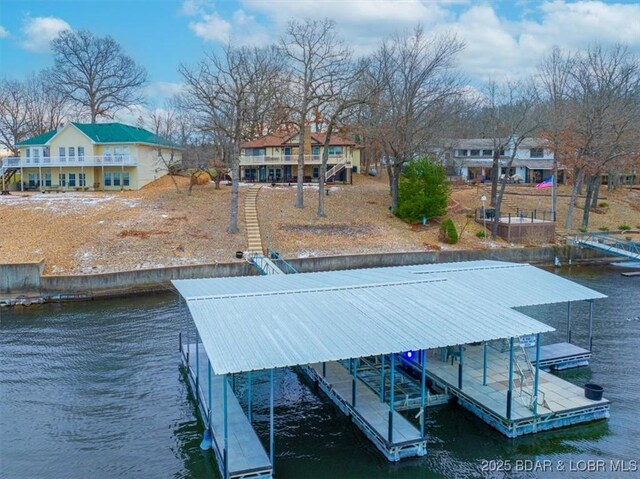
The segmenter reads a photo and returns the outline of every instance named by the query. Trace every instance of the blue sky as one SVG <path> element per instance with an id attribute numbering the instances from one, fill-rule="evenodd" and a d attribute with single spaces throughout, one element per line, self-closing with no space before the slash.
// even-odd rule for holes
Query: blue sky
<path id="1" fill-rule="evenodd" d="M 276 40 L 289 20 L 294 17 L 330 17 L 336 21 L 339 33 L 357 54 L 365 54 L 373 50 L 384 35 L 422 23 L 428 31 L 453 31 L 467 42 L 467 47 L 460 57 L 459 66 L 473 83 L 508 77 L 525 77 L 530 74 L 538 61 L 554 45 L 580 51 L 596 40 L 605 44 L 625 42 L 636 52 L 640 54 L 640 3 L 636 1 L 566 1 L 497 0 L 493 1 L 436 0 L 146 0 L 0 0 L 0 77 L 20 78 L 53 64 L 48 43 L 61 29 L 89 29 L 97 35 L 111 34 L 123 47 L 125 51 L 148 70 L 150 104 L 160 106 L 164 98 L 180 88 L 181 78 L 176 69 L 181 63 L 194 64 L 206 49 L 215 48 L 228 40 L 240 44 L 265 44 Z"/>

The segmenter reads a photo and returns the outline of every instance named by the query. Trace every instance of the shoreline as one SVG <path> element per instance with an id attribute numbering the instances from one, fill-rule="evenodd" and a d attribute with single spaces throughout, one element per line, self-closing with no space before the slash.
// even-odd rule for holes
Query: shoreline
<path id="1" fill-rule="evenodd" d="M 42 261 L 36 263 L 0 264 L 0 307 L 24 306 L 54 302 L 89 301 L 101 298 L 111 298 L 160 292 L 172 290 L 171 280 L 219 277 L 249 276 L 258 274 L 257 270 L 248 262 L 191 265 L 82 275 L 43 275 L 44 265 Z M 543 265 L 566 264 L 595 264 L 613 261 L 611 257 L 593 250 L 570 245 L 545 247 L 490 250 L 458 250 L 328 256 L 290 259 L 286 260 L 300 272 L 323 271 L 420 264 L 455 262 L 486 259 Z"/>

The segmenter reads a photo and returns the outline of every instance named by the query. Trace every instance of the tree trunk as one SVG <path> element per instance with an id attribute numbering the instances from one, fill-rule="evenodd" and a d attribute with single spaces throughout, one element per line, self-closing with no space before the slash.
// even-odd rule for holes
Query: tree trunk
<path id="1" fill-rule="evenodd" d="M 500 186 L 500 190 L 495 202 L 495 214 L 492 225 L 492 239 L 496 241 L 498 231 L 498 227 L 501 214 L 501 207 L 504 193 L 506 188 L 507 180 L 508 175 L 505 175 L 501 182 Z M 506 171 L 510 171 L 511 166 L 513 162 L 513 157 L 506 167 Z"/>
<path id="2" fill-rule="evenodd" d="M 595 177 L 596 179 L 598 175 L 594 175 L 586 178 L 587 187 L 585 200 L 584 205 L 582 224 L 582 228 L 588 228 L 590 209 L 591 201 L 593 193 Z"/>
<path id="3" fill-rule="evenodd" d="M 231 163 L 231 174 L 232 182 L 229 226 L 227 230 L 229 233 L 234 234 L 238 233 L 237 219 L 238 219 L 239 179 L 239 167 L 240 163 L 239 156 L 239 144 L 234 142 Z"/>
<path id="4" fill-rule="evenodd" d="M 553 165 L 552 172 L 552 180 L 553 184 L 552 188 L 551 209 L 551 214 L 554 221 L 556 220 L 557 202 L 557 189 L 558 181 L 557 183 L 558 171 L 558 163 L 555 152 L 554 155 Z"/>
<path id="5" fill-rule="evenodd" d="M 299 144 L 298 161 L 297 184 L 296 200 L 295 207 L 298 208 L 304 208 L 304 146 L 306 131 L 305 129 L 304 118 L 303 118 L 299 126 Z"/>
<path id="6" fill-rule="evenodd" d="M 326 216 L 324 208 L 325 184 L 327 163 L 328 163 L 328 148 L 333 128 L 333 122 L 330 123 L 325 134 L 325 140 L 323 145 L 322 160 L 319 172 L 318 206 L 317 217 L 324 217 Z"/>
<path id="7" fill-rule="evenodd" d="M 495 148 L 494 152 L 491 171 L 492 171 L 492 177 L 490 201 L 490 206 L 494 207 L 496 206 L 497 192 L 497 188 L 499 173 L 499 164 L 500 150 Z"/>
<path id="8" fill-rule="evenodd" d="M 592 199 L 590 209 L 595 210 L 596 209 L 598 204 L 599 198 L 601 179 L 601 175 L 596 175 L 594 181 L 592 196 Z"/>
<path id="9" fill-rule="evenodd" d="M 578 193 L 579 188 L 582 181 L 583 172 L 575 168 L 575 177 L 568 206 L 567 217 L 565 221 L 565 229 L 570 231 L 573 227 L 573 213 L 575 208 L 575 204 Z"/>
<path id="10" fill-rule="evenodd" d="M 399 177 L 401 169 L 401 165 L 394 164 L 389 168 L 390 177 L 389 181 L 390 181 L 391 194 L 392 200 L 391 211 L 395 216 L 398 206 L 398 189 Z"/>

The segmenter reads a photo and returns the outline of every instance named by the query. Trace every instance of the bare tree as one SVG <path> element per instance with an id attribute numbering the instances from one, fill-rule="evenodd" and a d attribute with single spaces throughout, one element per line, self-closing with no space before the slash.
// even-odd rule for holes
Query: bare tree
<path id="1" fill-rule="evenodd" d="M 48 73 L 56 87 L 71 101 L 89 110 L 91 123 L 95 123 L 98 117 L 112 118 L 115 113 L 132 105 L 143 102 L 141 87 L 145 84 L 147 77 L 145 69 L 124 53 L 121 46 L 110 36 L 100 38 L 85 30 L 76 31 L 62 31 L 51 43 L 54 56 L 54 66 Z"/>
<path id="2" fill-rule="evenodd" d="M 486 124 L 493 140 L 494 150 L 492 170 L 492 194 L 495 198 L 491 205 L 495 207 L 495 216 L 492 226 L 492 239 L 496 239 L 503 197 L 510 171 L 519 149 L 525 139 L 531 136 L 540 128 L 541 120 L 537 91 L 532 83 L 514 82 L 503 85 L 491 84 L 488 91 L 488 99 L 489 103 L 485 109 L 486 115 Z M 505 168 L 505 173 L 502 177 L 499 192 L 497 186 L 501 168 Z M 503 157 L 507 158 L 505 164 Z"/>
<path id="3" fill-rule="evenodd" d="M 432 142 L 438 135 L 443 120 L 451 113 L 451 103 L 461 95 L 462 90 L 459 78 L 453 70 L 455 57 L 464 47 L 464 43 L 451 34 L 447 34 L 427 37 L 419 25 L 412 33 L 398 34 L 383 43 L 374 57 L 373 68 L 379 73 L 382 85 L 377 110 L 382 116 L 378 126 L 378 135 L 382 142 L 386 156 L 391 157 L 392 161 L 388 168 L 392 202 L 391 210 L 395 213 L 398 205 L 398 180 L 404 164 L 417 156 L 425 153 Z"/>
<path id="4" fill-rule="evenodd" d="M 579 56 L 571 73 L 572 78 L 570 94 L 570 100 L 573 112 L 565 137 L 575 154 L 568 156 L 571 165 L 579 176 L 583 176 L 587 188 L 583 212 L 582 227 L 588 227 L 590 210 L 597 204 L 601 176 L 608 172 L 613 176 L 618 174 L 624 162 L 635 155 L 640 148 L 640 140 L 637 126 L 640 119 L 640 60 L 621 44 L 608 49 L 596 46 L 589 49 L 586 54 Z M 566 226 L 569 230 L 572 226 L 573 203 L 570 203 Z M 574 200 L 578 182 L 576 179 L 572 196 Z"/>
<path id="5" fill-rule="evenodd" d="M 230 218 L 228 232 L 237 234 L 238 198 L 240 160 L 240 144 L 249 139 L 266 134 L 275 126 L 270 124 L 269 117 L 282 106 L 281 96 L 286 80 L 286 70 L 281 56 L 275 47 L 260 48 L 236 47 L 227 45 L 220 54 L 211 51 L 195 68 L 180 66 L 180 71 L 187 84 L 186 90 L 181 99 L 182 105 L 196 115 L 201 129 L 215 134 L 221 139 L 220 145 L 231 153 L 224 156 L 230 159 L 232 185 Z"/>
<path id="6" fill-rule="evenodd" d="M 554 153 L 553 168 L 553 182 L 551 206 L 552 214 L 554 218 L 557 211 L 557 191 L 558 167 L 563 149 L 563 133 L 569 120 L 570 110 L 569 96 L 572 71 L 575 67 L 576 59 L 574 55 L 563 52 L 559 47 L 554 47 L 549 55 L 543 59 L 537 70 L 537 78 L 544 116 L 544 131 L 542 135 L 548 142 L 550 147 Z"/>
<path id="7" fill-rule="evenodd" d="M 30 132 L 30 123 L 28 93 L 25 83 L 7 79 L 0 81 L 0 144 L 4 145 L 7 149 L 11 150 L 14 155 L 18 155 L 16 144 L 29 136 Z"/>
<path id="8" fill-rule="evenodd" d="M 290 22 L 281 42 L 282 51 L 287 59 L 292 73 L 290 86 L 291 98 L 291 109 L 298 127 L 299 141 L 297 182 L 296 207 L 301 209 L 304 205 L 303 185 L 304 181 L 304 148 L 307 134 L 306 129 L 310 114 L 320 109 L 333 95 L 332 85 L 349 74 L 345 67 L 350 63 L 351 52 L 337 35 L 334 21 L 327 19 L 321 21 L 308 19 L 301 22 L 297 21 Z"/>

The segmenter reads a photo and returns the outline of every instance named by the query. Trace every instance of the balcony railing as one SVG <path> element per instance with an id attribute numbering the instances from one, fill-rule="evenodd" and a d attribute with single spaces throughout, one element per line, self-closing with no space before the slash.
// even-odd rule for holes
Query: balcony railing
<path id="1" fill-rule="evenodd" d="M 298 162 L 298 155 L 287 155 L 271 156 L 264 155 L 260 156 L 240 156 L 240 165 L 243 166 L 281 165 L 296 165 Z M 329 155 L 328 162 L 329 164 L 346 163 L 350 162 L 350 157 L 343 154 L 338 154 L 334 155 Z M 304 161 L 305 165 L 318 165 L 322 163 L 322 155 L 304 155 Z"/>
<path id="2" fill-rule="evenodd" d="M 137 157 L 129 155 L 111 155 L 60 157 L 9 157 L 2 160 L 3 169 L 13 168 L 56 167 L 74 166 L 78 167 L 107 166 L 137 166 Z"/>

